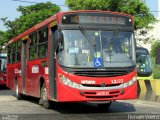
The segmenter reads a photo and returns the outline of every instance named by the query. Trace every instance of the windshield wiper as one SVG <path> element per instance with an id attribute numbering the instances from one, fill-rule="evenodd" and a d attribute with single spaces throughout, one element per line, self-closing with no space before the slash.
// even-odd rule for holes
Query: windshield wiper
<path id="1" fill-rule="evenodd" d="M 91 46 L 92 46 L 94 50 L 96 49 L 96 45 L 90 34 L 81 26 L 79 26 L 79 28 L 81 32 L 85 37 L 88 41 Z"/>
<path id="2" fill-rule="evenodd" d="M 114 39 L 115 41 L 115 37 L 116 39 L 119 34 L 119 28 L 116 29 L 116 31 L 115 29 L 111 39 L 110 39 L 107 49 L 108 47 L 110 52 L 113 44 Z"/>
<path id="3" fill-rule="evenodd" d="M 111 39 L 110 39 L 107 49 L 108 47 L 108 51 L 110 56 L 110 62 L 111 60 L 111 54 L 113 47 L 113 42 L 117 37 L 119 34 L 119 28 L 117 27 L 114 31 Z"/>

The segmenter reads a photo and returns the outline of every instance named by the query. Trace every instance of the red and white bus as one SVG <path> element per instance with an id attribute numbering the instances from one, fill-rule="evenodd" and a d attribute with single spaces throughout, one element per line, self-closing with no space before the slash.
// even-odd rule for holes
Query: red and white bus
<path id="1" fill-rule="evenodd" d="M 7 57 L 7 54 L 2 52 L 0 54 L 0 85 L 5 85 L 6 83 L 6 66 L 7 62 L 6 64 L 7 60 L 6 61 Z"/>
<path id="2" fill-rule="evenodd" d="M 78 11 L 61 12 L 56 14 L 26 31 L 25 32 L 10 40 L 8 44 L 7 82 L 7 86 L 16 92 L 17 99 L 20 99 L 22 95 L 28 95 L 40 98 L 40 103 L 46 108 L 50 108 L 50 101 L 61 102 L 88 102 L 95 103 L 101 107 L 109 107 L 112 101 L 116 100 L 131 99 L 135 99 L 137 95 L 136 66 L 135 48 L 134 29 L 134 21 L 132 16 L 125 14 L 116 12 L 95 10 L 84 10 Z"/>

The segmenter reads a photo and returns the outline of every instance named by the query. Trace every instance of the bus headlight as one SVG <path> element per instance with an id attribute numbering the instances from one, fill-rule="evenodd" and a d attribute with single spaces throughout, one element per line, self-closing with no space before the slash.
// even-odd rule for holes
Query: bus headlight
<path id="1" fill-rule="evenodd" d="M 133 83 L 134 85 L 134 83 L 137 79 L 137 77 L 133 77 L 131 80 L 125 83 L 123 83 L 123 87 L 125 88 L 132 85 Z"/>
<path id="2" fill-rule="evenodd" d="M 67 78 L 63 75 L 60 75 L 59 73 L 59 78 L 63 84 L 64 84 L 73 88 L 79 89 L 81 85 L 74 82 L 73 82 Z"/>

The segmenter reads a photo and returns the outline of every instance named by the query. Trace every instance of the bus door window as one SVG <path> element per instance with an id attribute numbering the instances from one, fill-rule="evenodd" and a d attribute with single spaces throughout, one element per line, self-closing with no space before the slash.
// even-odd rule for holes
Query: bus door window
<path id="1" fill-rule="evenodd" d="M 38 36 L 39 34 L 38 48 L 38 58 L 43 58 L 47 56 L 48 46 L 48 28 L 46 28 L 48 27 L 44 28 L 37 33 L 39 33 Z"/>
<path id="2" fill-rule="evenodd" d="M 21 42 L 22 41 L 18 40 L 17 44 L 16 57 L 17 62 L 20 62 L 21 60 Z"/>
<path id="3" fill-rule="evenodd" d="M 16 42 L 12 44 L 12 51 L 11 55 L 12 63 L 15 63 L 16 61 L 16 57 L 15 53 L 16 49 Z"/>
<path id="4" fill-rule="evenodd" d="M 29 53 L 29 59 L 32 60 L 37 58 L 37 32 L 33 33 L 30 35 L 30 40 Z"/>

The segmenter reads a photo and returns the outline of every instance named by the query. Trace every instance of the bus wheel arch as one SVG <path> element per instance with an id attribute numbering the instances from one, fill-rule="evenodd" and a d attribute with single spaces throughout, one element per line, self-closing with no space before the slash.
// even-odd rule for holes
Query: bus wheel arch
<path id="1" fill-rule="evenodd" d="M 51 103 L 49 99 L 48 101 L 47 92 L 46 85 L 45 81 L 43 77 L 40 78 L 40 84 L 39 82 L 40 88 L 40 96 L 39 103 L 41 106 L 42 104 L 44 108 L 49 109 L 51 107 Z"/>
<path id="2" fill-rule="evenodd" d="M 43 101 L 41 95 L 41 90 L 44 83 L 45 85 L 45 81 L 43 77 L 40 77 L 39 82 L 39 98 L 40 96 L 39 103 L 41 105 L 43 105 Z"/>

